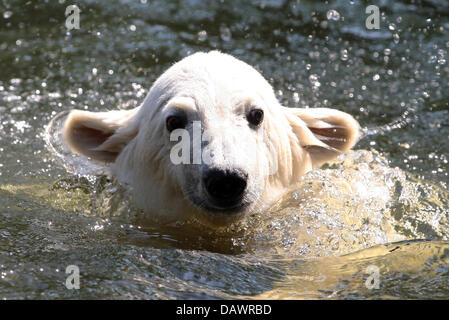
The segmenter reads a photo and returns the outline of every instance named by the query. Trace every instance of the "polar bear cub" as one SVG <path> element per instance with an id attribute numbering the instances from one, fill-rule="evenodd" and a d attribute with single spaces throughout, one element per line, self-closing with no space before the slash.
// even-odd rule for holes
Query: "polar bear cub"
<path id="1" fill-rule="evenodd" d="M 296 183 L 305 173 L 348 150 L 356 143 L 359 135 L 359 125 L 350 114 L 332 109 L 322 108 L 301 109 L 283 107 L 277 100 L 271 86 L 258 71 L 249 65 L 227 54 L 214 51 L 206 53 L 200 52 L 190 55 L 172 66 L 156 80 L 141 106 L 134 109 L 94 113 L 74 109 L 68 116 L 63 129 L 64 139 L 73 151 L 96 160 L 109 163 L 111 173 L 124 185 L 128 186 L 137 207 L 144 210 L 147 216 L 169 221 L 187 219 L 194 216 L 202 219 L 207 223 L 219 226 L 234 222 L 250 212 L 261 211 L 280 196 L 288 187 Z"/>

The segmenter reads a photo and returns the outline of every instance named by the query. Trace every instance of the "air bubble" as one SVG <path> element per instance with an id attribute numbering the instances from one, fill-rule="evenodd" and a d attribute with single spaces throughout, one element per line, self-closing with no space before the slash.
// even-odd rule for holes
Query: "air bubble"
<path id="1" fill-rule="evenodd" d="M 198 40 L 201 41 L 205 41 L 207 38 L 207 32 L 204 30 L 200 31 L 199 31 L 197 35 Z"/>
<path id="2" fill-rule="evenodd" d="M 321 83 L 317 80 L 319 79 L 318 75 L 314 74 L 313 74 L 309 76 L 309 80 L 313 87 L 316 88 L 320 87 L 321 85 Z"/>
<path id="3" fill-rule="evenodd" d="M 399 43 L 400 38 L 398 34 L 394 34 L 393 37 L 394 43 L 397 43 L 395 44 Z"/>
<path id="4" fill-rule="evenodd" d="M 295 103 L 298 103 L 300 100 L 299 95 L 296 91 L 294 94 L 293 92 L 293 99 Z"/>
<path id="5" fill-rule="evenodd" d="M 333 10 L 329 10 L 326 15 L 328 20 L 338 21 L 340 19 L 340 15 L 338 11 L 331 9 Z"/>
<path id="6" fill-rule="evenodd" d="M 232 36 L 231 32 L 229 28 L 223 25 L 220 28 L 220 36 L 223 41 L 230 41 L 232 37 Z"/>

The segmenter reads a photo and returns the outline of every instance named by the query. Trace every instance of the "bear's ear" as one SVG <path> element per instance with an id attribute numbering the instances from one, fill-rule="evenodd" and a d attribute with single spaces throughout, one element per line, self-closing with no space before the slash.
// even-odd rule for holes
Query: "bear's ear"
<path id="1" fill-rule="evenodd" d="M 347 151 L 354 146 L 360 136 L 360 127 L 357 121 L 351 115 L 337 110 L 325 108 L 313 108 L 309 109 L 289 108 L 284 108 L 285 113 L 294 133 L 297 136 L 300 146 L 307 151 L 310 155 L 314 166 L 318 166 L 336 157 L 340 154 Z"/>
<path id="2" fill-rule="evenodd" d="M 137 113 L 137 108 L 132 110 L 101 112 L 96 113 L 78 110 L 71 111 L 65 122 L 63 130 L 63 135 L 65 140 L 73 151 L 99 161 L 110 162 L 114 162 L 116 158 L 129 141 L 133 139 L 138 133 L 138 125 L 136 121 L 132 121 Z"/>

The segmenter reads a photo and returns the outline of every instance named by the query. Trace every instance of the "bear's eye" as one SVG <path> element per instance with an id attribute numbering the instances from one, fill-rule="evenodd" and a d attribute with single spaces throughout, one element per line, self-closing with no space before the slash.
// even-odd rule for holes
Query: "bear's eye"
<path id="1" fill-rule="evenodd" d="M 168 116 L 166 120 L 166 127 L 169 132 L 171 132 L 175 130 L 176 129 L 180 129 L 185 128 L 186 124 L 187 124 L 187 120 L 185 116 L 175 115 L 171 115 L 173 116 Z"/>
<path id="2" fill-rule="evenodd" d="M 262 122 L 264 117 L 264 113 L 263 110 L 259 109 L 253 109 L 248 113 L 247 118 L 248 121 L 251 125 L 256 126 L 260 125 Z"/>

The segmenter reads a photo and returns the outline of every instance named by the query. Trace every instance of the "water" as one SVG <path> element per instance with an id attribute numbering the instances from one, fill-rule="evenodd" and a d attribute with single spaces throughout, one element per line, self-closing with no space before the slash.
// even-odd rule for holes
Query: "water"
<path id="1" fill-rule="evenodd" d="M 111 5 L 109 1 L 85 1 L 79 4 L 81 11 L 80 30 L 65 29 L 65 1 L 33 2 L 15 0 L 0 4 L 0 201 L 0 298 L 115 298 L 126 299 L 161 298 L 449 298 L 449 175 L 449 73 L 448 54 L 449 4 L 445 1 L 397 1 L 380 5 L 380 30 L 366 30 L 365 25 L 365 7 L 361 1 L 252 1 L 244 4 L 240 1 L 121 1 Z M 56 155 L 46 147 L 46 126 L 56 114 L 74 108 L 91 110 L 130 109 L 140 104 L 151 84 L 167 67 L 191 52 L 218 49 L 232 54 L 258 68 L 275 88 L 279 99 L 284 105 L 294 107 L 334 107 L 353 114 L 362 125 L 364 136 L 353 152 L 305 176 L 298 187 L 290 191 L 264 215 L 253 215 L 241 224 L 219 232 L 198 227 L 195 223 L 158 228 L 142 222 L 121 188 L 105 177 L 91 175 L 102 168 L 66 153 Z M 77 265 L 81 272 L 81 290 L 68 290 L 64 285 L 67 265 Z M 379 288 L 368 289 L 373 266 L 379 270 Z"/>

